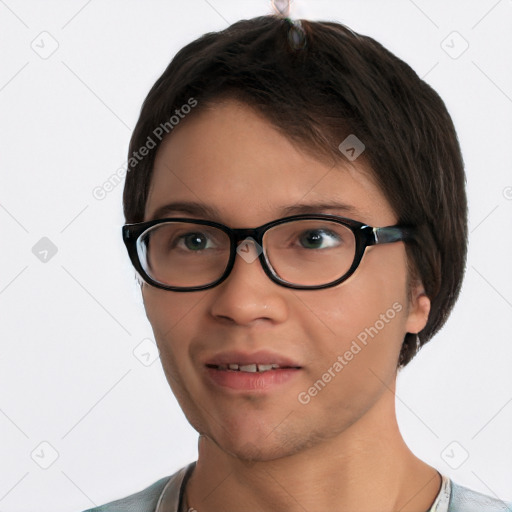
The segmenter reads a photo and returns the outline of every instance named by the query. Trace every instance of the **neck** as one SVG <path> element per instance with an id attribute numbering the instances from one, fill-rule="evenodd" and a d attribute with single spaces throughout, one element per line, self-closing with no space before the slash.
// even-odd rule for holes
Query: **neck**
<path id="1" fill-rule="evenodd" d="M 386 393 L 369 412 L 340 434 L 330 439 L 322 439 L 305 450 L 273 460 L 245 460 L 228 453 L 206 436 L 200 436 L 198 461 L 186 489 L 186 506 L 201 512 L 250 510 L 255 512 L 271 510 L 277 512 L 313 512 L 329 510 L 335 512 L 362 510 L 370 512 L 400 511 L 405 512 L 423 512 L 428 511 L 439 491 L 441 480 L 437 471 L 420 460 L 409 450 L 399 432 L 394 407 L 394 393 Z"/>

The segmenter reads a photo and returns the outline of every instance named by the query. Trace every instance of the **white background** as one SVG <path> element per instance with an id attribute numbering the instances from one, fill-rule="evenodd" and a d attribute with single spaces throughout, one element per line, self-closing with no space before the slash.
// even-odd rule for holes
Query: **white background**
<path id="1" fill-rule="evenodd" d="M 240 19 L 270 13 L 270 3 L 264 0 L 112 1 L 88 0 L 32 1 L 0 0 L 0 172 L 0 322 L 0 511 L 78 511 L 136 492 L 197 458 L 197 436 L 185 420 L 167 384 L 158 359 L 147 367 L 133 354 L 140 342 L 153 337 L 121 238 L 121 184 L 99 201 L 91 193 L 125 164 L 129 138 L 145 95 L 175 54 L 186 43 L 209 31 L 219 30 Z M 398 378 L 397 405 L 400 426 L 407 443 L 418 456 L 459 483 L 504 499 L 512 499 L 512 236 L 512 68 L 509 61 L 512 42 L 512 0 L 478 0 L 314 1 L 294 0 L 292 15 L 316 20 L 335 20 L 376 39 L 406 62 L 441 94 L 454 120 L 466 162 L 471 230 L 467 272 L 462 295 L 446 326 Z M 48 237 L 58 250 L 43 263 L 31 250 L 42 237 Z M 464 39 L 470 47 L 457 58 L 452 58 L 464 48 Z M 53 55 L 43 54 L 58 45 Z"/>

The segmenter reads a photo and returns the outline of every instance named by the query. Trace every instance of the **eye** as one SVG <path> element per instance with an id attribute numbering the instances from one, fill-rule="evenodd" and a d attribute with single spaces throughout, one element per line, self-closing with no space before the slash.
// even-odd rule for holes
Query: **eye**
<path id="1" fill-rule="evenodd" d="M 341 241 L 340 236 L 335 232 L 325 229 L 316 229 L 305 231 L 299 236 L 299 242 L 301 246 L 307 249 L 324 249 L 338 246 Z"/>
<path id="2" fill-rule="evenodd" d="M 191 251 L 198 251 L 206 249 L 213 247 L 210 240 L 204 233 L 197 232 L 192 233 L 187 233 L 183 235 L 179 236 L 176 242 L 176 246 L 180 248 L 184 248 Z"/>

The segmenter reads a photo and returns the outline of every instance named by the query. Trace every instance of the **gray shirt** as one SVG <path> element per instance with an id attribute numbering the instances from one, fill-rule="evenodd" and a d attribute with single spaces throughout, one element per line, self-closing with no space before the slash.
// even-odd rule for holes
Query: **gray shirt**
<path id="1" fill-rule="evenodd" d="M 201 512 L 191 508 L 187 510 L 183 497 L 186 483 L 192 473 L 196 463 L 193 462 L 170 476 L 166 476 L 145 489 L 129 496 L 83 512 Z M 457 484 L 442 474 L 442 481 L 441 489 L 432 506 L 428 512 L 512 512 L 512 502 L 507 502 L 477 492 Z"/>

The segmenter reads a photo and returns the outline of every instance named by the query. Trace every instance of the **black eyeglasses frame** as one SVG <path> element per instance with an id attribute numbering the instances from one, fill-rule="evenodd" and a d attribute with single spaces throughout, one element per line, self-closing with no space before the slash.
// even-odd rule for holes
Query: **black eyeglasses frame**
<path id="1" fill-rule="evenodd" d="M 355 220 L 330 214 L 302 214 L 285 217 L 275 220 L 255 228 L 232 229 L 225 225 L 216 222 L 200 219 L 174 217 L 129 224 L 125 224 L 122 228 L 122 237 L 132 264 L 138 273 L 146 283 L 158 288 L 171 291 L 184 292 L 205 290 L 215 287 L 225 280 L 231 272 L 234 265 L 239 243 L 248 238 L 254 239 L 262 249 L 258 257 L 263 269 L 268 277 L 277 284 L 289 288 L 301 290 L 317 290 L 336 286 L 347 280 L 356 270 L 360 264 L 367 247 L 382 244 L 392 243 L 400 241 L 409 242 L 416 241 L 415 230 L 413 226 L 398 225 L 376 228 Z M 206 285 L 190 287 L 175 287 L 163 284 L 151 278 L 145 271 L 140 261 L 137 249 L 137 241 L 141 235 L 154 226 L 170 222 L 197 224 L 217 228 L 226 233 L 230 240 L 230 256 L 225 270 L 221 277 L 215 281 Z M 275 273 L 267 259 L 263 242 L 263 236 L 267 230 L 284 223 L 292 222 L 299 220 L 327 220 L 336 222 L 349 228 L 354 234 L 356 245 L 353 263 L 346 273 L 334 281 L 320 285 L 297 285 L 282 279 Z"/>

